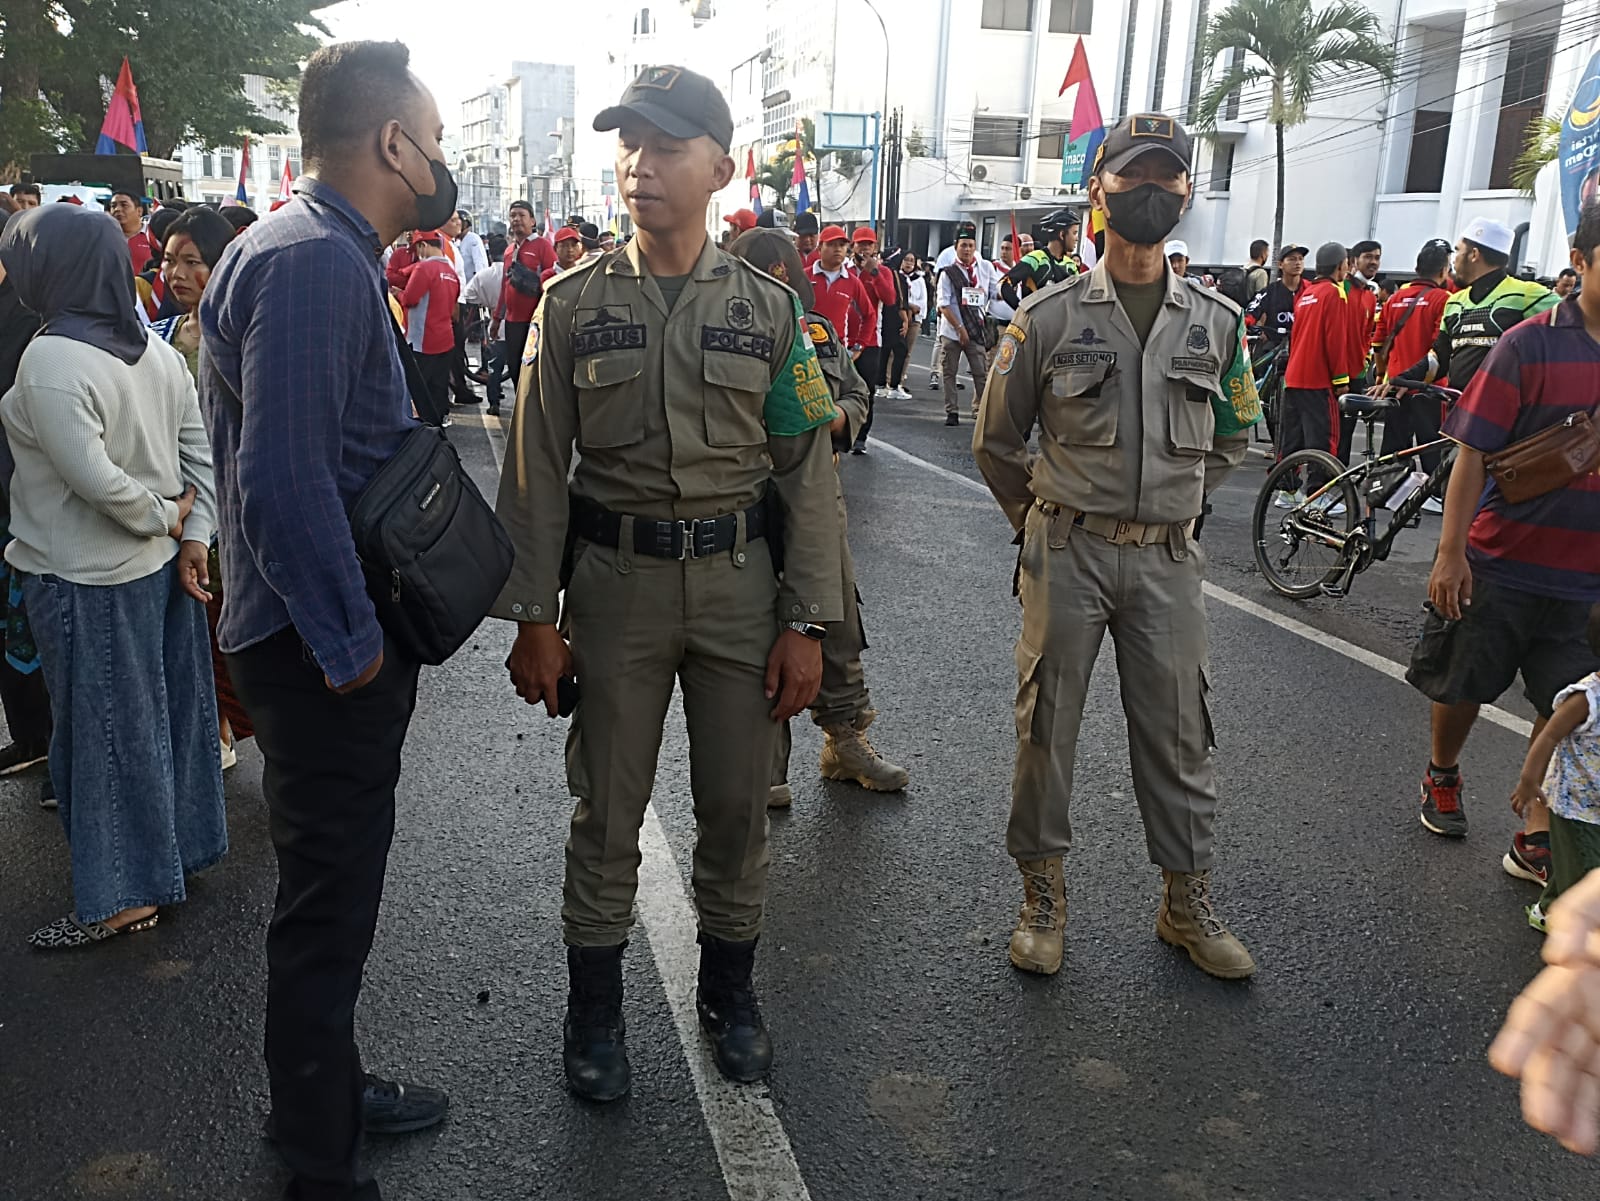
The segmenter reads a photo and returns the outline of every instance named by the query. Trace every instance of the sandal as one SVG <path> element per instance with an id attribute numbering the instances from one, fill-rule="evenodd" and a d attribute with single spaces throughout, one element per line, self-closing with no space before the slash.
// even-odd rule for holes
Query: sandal
<path id="1" fill-rule="evenodd" d="M 158 923 L 160 914 L 155 913 L 117 928 L 110 927 L 101 922 L 82 923 L 73 913 L 34 932 L 27 940 L 36 950 L 54 950 L 80 947 L 107 940 L 122 934 L 134 933 L 154 928 Z"/>

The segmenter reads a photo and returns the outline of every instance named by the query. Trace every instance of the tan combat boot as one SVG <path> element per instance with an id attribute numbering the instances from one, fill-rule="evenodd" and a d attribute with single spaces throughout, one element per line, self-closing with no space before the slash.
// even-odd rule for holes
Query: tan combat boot
<path id="1" fill-rule="evenodd" d="M 769 787 L 769 796 L 767 802 L 767 809 L 781 809 L 791 807 L 793 802 L 792 789 L 788 783 L 774 784 Z"/>
<path id="2" fill-rule="evenodd" d="M 885 760 L 865 737 L 865 732 L 878 715 L 875 711 L 869 710 L 857 717 L 853 723 L 824 726 L 825 742 L 820 759 L 820 772 L 824 779 L 852 781 L 871 791 L 896 792 L 905 789 L 910 781 L 906 770 Z"/>
<path id="3" fill-rule="evenodd" d="M 1163 870 L 1163 894 L 1156 925 L 1158 936 L 1165 942 L 1185 949 L 1194 963 L 1207 973 L 1223 979 L 1242 979 L 1252 975 L 1257 967 L 1248 951 L 1215 914 L 1210 889 L 1210 872 L 1186 873 Z"/>
<path id="4" fill-rule="evenodd" d="M 1058 856 L 1040 860 L 1017 860 L 1024 882 L 1024 900 L 1017 925 L 1010 938 L 1010 960 L 1017 969 L 1043 974 L 1054 974 L 1060 969 L 1063 957 L 1063 934 L 1066 915 L 1062 858 Z"/>

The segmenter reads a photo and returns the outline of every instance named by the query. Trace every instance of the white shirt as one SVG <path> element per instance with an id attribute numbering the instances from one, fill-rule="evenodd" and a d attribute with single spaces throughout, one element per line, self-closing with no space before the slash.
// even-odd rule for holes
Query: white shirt
<path id="1" fill-rule="evenodd" d="M 471 306 L 491 308 L 497 305 L 502 288 L 502 280 L 504 269 L 503 263 L 496 263 L 485 266 L 475 274 L 462 291 L 461 303 Z"/>
<path id="2" fill-rule="evenodd" d="M 911 276 L 901 276 L 906 281 L 909 305 L 913 308 L 915 320 L 920 321 L 927 315 L 927 292 L 926 281 L 920 270 Z"/>
<path id="3" fill-rule="evenodd" d="M 940 310 L 939 335 L 953 341 L 960 341 L 960 332 L 943 316 L 943 308 L 948 307 L 959 311 L 961 296 L 955 289 L 949 276 L 941 269 L 938 280 L 937 304 Z M 991 263 L 980 258 L 975 260 L 972 266 L 978 281 L 976 286 L 983 295 L 983 303 L 977 307 L 988 310 L 998 295 L 998 278 Z M 952 264 L 962 271 L 959 263 L 952 260 Z"/>
<path id="4" fill-rule="evenodd" d="M 464 288 L 473 277 L 488 266 L 486 250 L 480 237 L 476 232 L 468 230 L 459 240 L 462 259 L 459 271 Z"/>
<path id="5" fill-rule="evenodd" d="M 1015 317 L 1015 309 L 1007 303 L 1001 295 L 997 295 L 990 305 L 990 314 L 997 322 L 1009 322 Z M 1010 268 L 1004 261 L 991 263 L 998 281 L 1003 281 Z"/>

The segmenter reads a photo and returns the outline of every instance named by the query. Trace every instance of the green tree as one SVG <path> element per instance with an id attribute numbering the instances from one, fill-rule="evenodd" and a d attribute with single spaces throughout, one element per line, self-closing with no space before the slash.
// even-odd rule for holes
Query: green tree
<path id="1" fill-rule="evenodd" d="M 1533 118 L 1525 130 L 1523 146 L 1512 167 L 1511 178 L 1514 186 L 1530 196 L 1534 195 L 1537 176 L 1543 168 L 1558 157 L 1562 117 L 1542 115 Z"/>
<path id="2" fill-rule="evenodd" d="M 780 144 L 776 154 L 766 162 L 757 164 L 756 181 L 764 190 L 770 190 L 775 196 L 774 205 L 787 211 L 797 144 L 808 160 L 812 157 L 815 143 L 815 126 L 811 118 L 802 118 L 799 143 L 793 137 Z"/>
<path id="3" fill-rule="evenodd" d="M 285 132 L 284 127 L 261 112 L 243 91 L 243 74 L 292 83 L 302 63 L 329 33 L 315 15 L 332 5 L 326 0 L 4 0 L 0 21 L 0 165 L 17 170 L 31 152 L 93 150 L 110 91 L 124 54 L 129 58 L 139 94 L 149 153 L 169 158 L 181 144 L 193 141 L 209 146 L 234 145 L 245 135 Z"/>
<path id="4" fill-rule="evenodd" d="M 1371 71 L 1387 85 L 1394 83 L 1395 59 L 1393 48 L 1382 39 L 1378 18 L 1361 3 L 1337 0 L 1318 10 L 1307 0 L 1237 0 L 1211 19 L 1200 52 L 1208 65 L 1208 86 L 1196 107 L 1196 123 L 1202 132 L 1212 131 L 1235 91 L 1253 84 L 1267 83 L 1271 89 L 1266 119 L 1274 126 L 1277 176 L 1273 245 L 1282 245 L 1285 199 L 1284 129 L 1304 122 L 1310 102 L 1325 84 L 1348 81 L 1348 76 Z"/>

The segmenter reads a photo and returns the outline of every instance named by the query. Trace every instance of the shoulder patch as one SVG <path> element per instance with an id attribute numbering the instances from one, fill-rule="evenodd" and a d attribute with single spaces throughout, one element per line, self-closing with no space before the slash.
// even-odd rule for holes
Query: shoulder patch
<path id="1" fill-rule="evenodd" d="M 832 340 L 827 327 L 822 323 L 808 320 L 807 325 L 813 345 L 826 345 Z"/>
<path id="2" fill-rule="evenodd" d="M 1019 344 L 1025 342 L 1027 337 L 1027 332 L 1015 323 L 1009 323 L 1005 329 L 1004 334 L 1014 339 Z"/>
<path id="3" fill-rule="evenodd" d="M 1019 338 L 1012 332 L 1016 327 L 1010 326 L 1000 341 L 994 364 L 994 371 L 1001 376 L 1008 375 L 1013 368 L 1020 344 Z"/>

